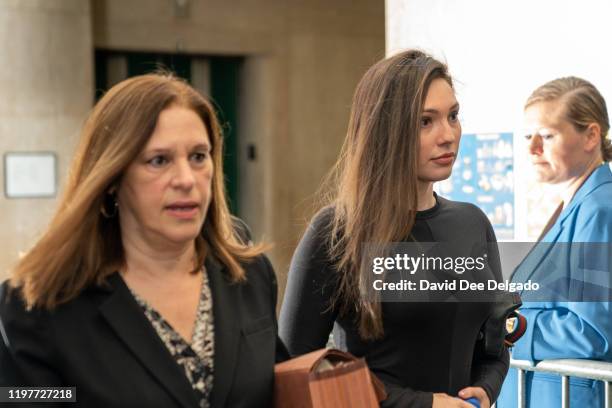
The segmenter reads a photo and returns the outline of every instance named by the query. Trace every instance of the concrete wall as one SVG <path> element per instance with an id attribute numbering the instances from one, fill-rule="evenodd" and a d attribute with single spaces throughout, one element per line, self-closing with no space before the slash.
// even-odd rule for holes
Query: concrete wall
<path id="1" fill-rule="evenodd" d="M 58 158 L 58 180 L 63 180 L 73 152 L 79 129 L 91 105 L 93 96 L 92 47 L 92 31 L 89 2 L 80 0 L 3 0 L 0 4 L 0 59 L 2 66 L 0 75 L 0 153 L 24 151 L 55 151 Z M 16 261 L 19 252 L 27 249 L 46 226 L 55 207 L 56 200 L 51 198 L 7 199 L 3 193 L 0 197 L 0 281 L 7 277 L 9 267 Z M 4 184 L 4 166 L 0 166 L 0 182 Z"/>

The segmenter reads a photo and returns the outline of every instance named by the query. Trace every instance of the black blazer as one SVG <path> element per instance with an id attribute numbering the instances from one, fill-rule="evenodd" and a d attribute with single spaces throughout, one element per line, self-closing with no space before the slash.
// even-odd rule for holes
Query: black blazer
<path id="1" fill-rule="evenodd" d="M 57 307 L 54 311 L 26 310 L 16 291 L 8 294 L 6 281 L 0 288 L 0 306 L 0 386 L 76 386 L 77 403 L 66 404 L 71 407 L 198 407 L 196 395 L 182 370 L 172 357 L 133 297 L 119 274 L 115 273 L 108 278 L 106 287 L 90 287 L 72 301 Z M 221 264 L 209 257 L 206 263 L 212 295 L 215 337 L 214 380 L 211 401 L 212 407 L 265 407 L 271 405 L 275 361 L 286 358 L 286 351 L 277 339 L 276 303 L 277 286 L 272 266 L 264 255 L 245 266 L 248 281 L 243 284 L 230 284 Z"/>

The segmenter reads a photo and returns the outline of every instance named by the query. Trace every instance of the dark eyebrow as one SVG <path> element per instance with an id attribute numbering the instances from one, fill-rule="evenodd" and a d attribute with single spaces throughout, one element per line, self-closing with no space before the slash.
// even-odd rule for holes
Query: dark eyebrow
<path id="1" fill-rule="evenodd" d="M 210 144 L 206 143 L 201 143 L 196 145 L 191 149 L 194 150 L 198 150 L 202 149 L 206 150 L 210 150 L 211 148 Z"/>
<path id="2" fill-rule="evenodd" d="M 155 149 L 146 150 L 144 153 L 148 155 L 149 154 L 166 154 L 173 153 L 175 149 L 167 148 L 153 148 Z M 211 146 L 207 143 L 199 143 L 197 144 L 191 148 L 192 152 L 194 150 L 211 150 Z"/>
<path id="3" fill-rule="evenodd" d="M 155 149 L 146 150 L 142 153 L 149 154 L 167 154 L 173 151 L 171 150 L 173 149 L 161 148 L 157 148 Z"/>
<path id="4" fill-rule="evenodd" d="M 438 114 L 439 112 L 438 110 L 434 109 L 427 109 L 422 111 L 424 112 L 422 113 Z M 458 102 L 457 101 L 449 110 L 451 111 L 458 110 L 460 106 Z"/>

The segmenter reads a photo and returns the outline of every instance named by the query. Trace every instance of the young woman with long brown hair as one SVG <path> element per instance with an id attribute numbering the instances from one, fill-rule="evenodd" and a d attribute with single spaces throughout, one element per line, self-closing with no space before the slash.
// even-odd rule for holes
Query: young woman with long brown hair
<path id="1" fill-rule="evenodd" d="M 387 407 L 471 407 L 464 399 L 477 397 L 481 407 L 488 408 L 498 394 L 509 364 L 508 354 L 505 348 L 497 358 L 482 354 L 477 344 L 480 331 L 490 312 L 491 304 L 484 302 L 426 303 L 404 302 L 385 302 L 378 298 L 364 295 L 372 281 L 372 271 L 360 267 L 368 258 L 363 244 L 383 245 L 403 241 L 488 244 L 496 242 L 493 230 L 486 216 L 476 206 L 447 200 L 433 193 L 433 183 L 448 178 L 458 150 L 461 128 L 458 116 L 459 107 L 446 66 L 423 52 L 409 50 L 383 60 L 371 67 L 361 80 L 355 92 L 346 140 L 337 167 L 334 194 L 330 203 L 315 216 L 300 243 L 293 258 L 280 317 L 280 335 L 292 355 L 299 355 L 325 346 L 332 328 L 337 346 L 367 360 L 370 369 L 385 383 L 389 397 L 381 405 Z M 488 279 L 501 280 L 498 249 L 493 243 L 488 259 Z"/>
<path id="2" fill-rule="evenodd" d="M 88 407 L 148 406 L 152 407 L 267 406 L 271 401 L 276 342 L 276 282 L 270 262 L 262 254 L 262 245 L 251 245 L 246 227 L 230 215 L 224 192 L 221 131 L 212 105 L 183 81 L 170 75 L 149 75 L 131 78 L 113 87 L 96 105 L 85 124 L 63 198 L 48 229 L 18 263 L 9 282 L 0 286 L 0 386 L 76 386 L 76 405 Z"/>

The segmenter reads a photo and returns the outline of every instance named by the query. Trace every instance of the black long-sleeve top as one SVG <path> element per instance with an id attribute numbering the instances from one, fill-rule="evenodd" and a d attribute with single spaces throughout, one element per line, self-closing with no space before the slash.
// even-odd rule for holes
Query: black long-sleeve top
<path id="1" fill-rule="evenodd" d="M 315 216 L 296 250 L 292 260 L 280 316 L 279 334 L 293 357 L 324 347 L 333 328 L 334 340 L 337 347 L 365 359 L 371 370 L 386 384 L 388 398 L 382 403 L 382 407 L 432 407 L 433 393 L 443 392 L 456 396 L 459 390 L 468 386 L 482 387 L 487 393 L 492 404 L 497 397 L 509 366 L 508 352 L 504 349 L 501 357 L 493 358 L 485 356 L 478 346 L 479 332 L 491 310 L 491 304 L 483 302 L 382 302 L 382 313 L 384 336 L 379 340 L 363 341 L 358 333 L 358 325 L 354 314 L 341 315 L 336 308 L 330 306 L 336 289 L 337 275 L 329 255 L 329 228 L 333 215 L 333 207 L 326 207 Z M 464 242 L 496 243 L 495 236 L 488 220 L 481 210 L 471 204 L 455 202 L 436 196 L 436 205 L 429 210 L 418 212 L 411 236 L 418 242 Z M 489 279 L 502 280 L 501 267 L 496 245 L 488 245 Z"/>

